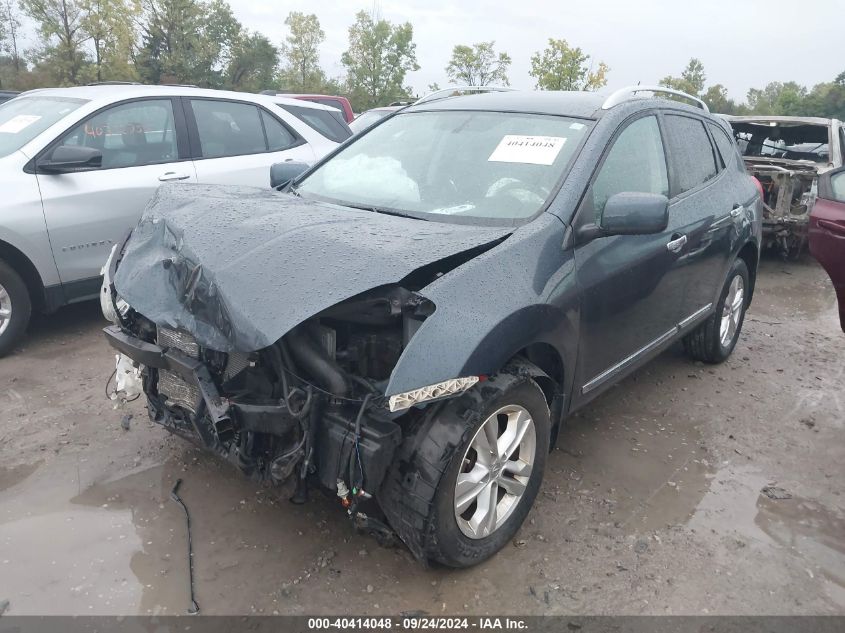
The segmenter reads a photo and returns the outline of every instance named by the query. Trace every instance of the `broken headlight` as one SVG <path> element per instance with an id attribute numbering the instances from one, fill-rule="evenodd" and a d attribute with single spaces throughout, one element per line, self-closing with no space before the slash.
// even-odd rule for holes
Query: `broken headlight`
<path id="1" fill-rule="evenodd" d="M 469 376 L 449 380 L 398 394 L 389 397 L 388 404 L 390 412 L 394 412 L 406 409 L 418 404 L 457 394 L 467 390 L 481 380 L 479 376 Z"/>

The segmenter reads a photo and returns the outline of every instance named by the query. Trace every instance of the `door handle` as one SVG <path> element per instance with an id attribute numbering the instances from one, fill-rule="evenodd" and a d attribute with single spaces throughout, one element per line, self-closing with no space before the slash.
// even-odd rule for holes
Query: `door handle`
<path id="1" fill-rule="evenodd" d="M 159 176 L 158 180 L 162 182 L 174 181 L 181 180 L 185 180 L 191 177 L 188 174 L 175 172 L 166 172 Z"/>
<path id="2" fill-rule="evenodd" d="M 818 219 L 818 226 L 824 229 L 839 236 L 845 236 L 845 226 L 842 226 L 832 221 L 827 220 L 823 219 Z"/>
<path id="3" fill-rule="evenodd" d="M 730 213 L 731 217 L 735 219 L 739 217 L 743 214 L 744 210 L 745 210 L 743 205 L 734 205 L 734 206 Z"/>
<path id="4" fill-rule="evenodd" d="M 681 251 L 681 250 L 687 242 L 687 235 L 682 235 L 673 239 L 667 243 L 667 249 L 671 252 L 677 253 Z"/>

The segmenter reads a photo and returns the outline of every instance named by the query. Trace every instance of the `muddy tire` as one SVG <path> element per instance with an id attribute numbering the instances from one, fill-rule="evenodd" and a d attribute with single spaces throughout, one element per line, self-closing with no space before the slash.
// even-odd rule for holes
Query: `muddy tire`
<path id="1" fill-rule="evenodd" d="M 411 429 L 386 477 L 378 499 L 390 524 L 416 557 L 424 562 L 433 561 L 452 567 L 469 567 L 489 558 L 511 540 L 527 516 L 539 490 L 549 448 L 550 414 L 543 392 L 530 376 L 506 370 L 481 383 L 460 397 L 432 407 L 428 416 Z"/>
<path id="2" fill-rule="evenodd" d="M 31 311 L 31 301 L 26 285 L 19 275 L 5 262 L 0 259 L 0 358 L 12 351 L 25 332 L 30 319 Z"/>
<path id="3" fill-rule="evenodd" d="M 748 303 L 750 286 L 747 266 L 743 260 L 738 258 L 733 264 L 727 277 L 714 313 L 695 330 L 686 336 L 683 340 L 685 350 L 692 359 L 713 364 L 724 362 L 731 354 L 740 335 Z"/>

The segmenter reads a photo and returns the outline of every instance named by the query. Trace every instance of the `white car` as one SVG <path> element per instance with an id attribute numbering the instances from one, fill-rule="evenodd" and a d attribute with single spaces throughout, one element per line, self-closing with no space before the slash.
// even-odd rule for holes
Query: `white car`
<path id="1" fill-rule="evenodd" d="M 25 330 L 33 308 L 49 312 L 64 304 L 97 297 L 100 286 L 100 270 L 112 247 L 136 224 L 145 206 L 161 183 L 174 181 L 270 187 L 270 166 L 287 160 L 312 164 L 352 134 L 328 106 L 285 98 L 176 86 L 110 85 L 32 90 L 0 105 L 0 189 L 5 193 L 0 205 L 0 356 L 9 351 Z"/>

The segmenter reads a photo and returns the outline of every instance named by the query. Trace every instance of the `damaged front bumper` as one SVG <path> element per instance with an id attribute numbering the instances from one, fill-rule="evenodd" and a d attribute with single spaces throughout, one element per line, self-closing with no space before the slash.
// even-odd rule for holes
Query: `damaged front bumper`
<path id="1" fill-rule="evenodd" d="M 221 394 L 207 367 L 200 361 L 175 348 L 147 342 L 127 332 L 119 326 L 108 326 L 103 330 L 108 342 L 116 351 L 140 365 L 151 419 L 177 435 L 196 441 L 206 448 L 227 458 L 249 475 L 279 483 L 284 480 L 304 461 L 306 466 L 303 475 L 316 473 L 322 485 L 331 489 L 347 474 L 338 465 L 357 461 L 361 471 L 360 478 L 371 490 L 379 487 L 402 439 L 400 426 L 386 417 L 366 412 L 356 403 L 336 402 L 318 395 L 307 419 L 295 418 L 284 403 L 247 403 Z M 295 450 L 288 451 L 265 464 L 245 463 L 244 445 L 249 443 L 249 436 L 259 435 L 281 437 L 299 434 L 302 438 Z M 169 398 L 160 393 L 158 389 L 163 374 L 175 376 L 192 389 L 196 399 L 191 407 L 173 406 Z M 352 460 L 353 450 L 357 451 L 356 460 Z"/>

